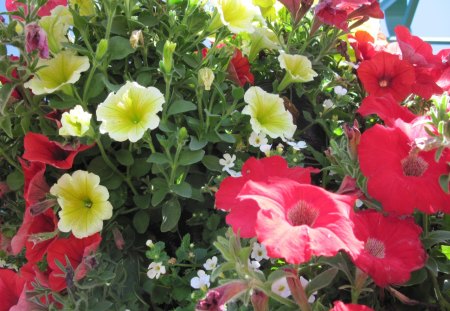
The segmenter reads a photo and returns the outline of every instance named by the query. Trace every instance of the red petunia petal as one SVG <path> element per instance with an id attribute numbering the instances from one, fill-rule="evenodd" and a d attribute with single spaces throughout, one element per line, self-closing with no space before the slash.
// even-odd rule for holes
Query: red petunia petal
<path id="1" fill-rule="evenodd" d="M 401 119 L 407 122 L 414 120 L 417 116 L 411 112 L 407 107 L 401 106 L 389 93 L 385 96 L 373 96 L 371 95 L 363 99 L 362 103 L 360 107 L 357 111 L 359 113 L 363 116 L 367 116 L 373 114 L 377 115 L 388 125 L 392 125 L 396 119 Z"/>

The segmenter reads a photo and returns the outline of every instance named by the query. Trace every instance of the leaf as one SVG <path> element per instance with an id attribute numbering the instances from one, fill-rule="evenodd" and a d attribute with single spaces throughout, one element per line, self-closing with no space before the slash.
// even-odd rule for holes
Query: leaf
<path id="1" fill-rule="evenodd" d="M 22 187 L 24 183 L 24 178 L 23 174 L 19 171 L 14 171 L 7 176 L 6 181 L 8 186 L 12 191 L 16 191 L 22 188 Z"/>
<path id="2" fill-rule="evenodd" d="M 167 232 L 171 230 L 176 227 L 180 218 L 181 214 L 181 207 L 177 199 L 172 199 L 164 204 L 162 208 L 162 221 L 161 226 L 160 228 L 161 232 Z"/>
<path id="3" fill-rule="evenodd" d="M 450 260 L 450 246 L 448 245 L 441 245 L 441 252 L 445 255 L 448 260 Z"/>
<path id="4" fill-rule="evenodd" d="M 201 161 L 204 156 L 205 152 L 204 150 L 198 150 L 194 151 L 186 150 L 181 152 L 178 162 L 179 165 L 190 165 L 198 162 Z"/>
<path id="5" fill-rule="evenodd" d="M 131 166 L 134 162 L 133 156 L 131 152 L 129 150 L 123 149 L 117 150 L 114 154 L 116 158 L 119 163 L 125 166 Z"/>
<path id="6" fill-rule="evenodd" d="M 216 133 L 217 135 L 222 141 L 233 144 L 234 142 L 235 144 L 236 140 L 234 136 L 230 134 L 225 133 L 221 134 L 217 132 Z"/>
<path id="7" fill-rule="evenodd" d="M 14 89 L 15 85 L 11 83 L 7 83 L 3 84 L 0 84 L 0 114 L 4 114 L 4 113 L 8 100 L 10 97 Z"/>
<path id="8" fill-rule="evenodd" d="M 150 219 L 150 216 L 148 212 L 144 210 L 140 210 L 134 215 L 133 220 L 133 225 L 137 232 L 141 234 L 145 233 L 148 227 Z"/>
<path id="9" fill-rule="evenodd" d="M 1 116 L 0 119 L 0 128 L 6 133 L 8 137 L 12 139 L 13 137 L 12 131 L 12 127 L 11 120 L 9 116 Z"/>
<path id="10" fill-rule="evenodd" d="M 171 190 L 181 197 L 190 198 L 192 195 L 192 188 L 190 184 L 186 182 L 181 182 L 183 183 L 172 185 Z"/>
<path id="11" fill-rule="evenodd" d="M 426 268 L 422 268 L 422 269 L 414 271 L 411 273 L 411 277 L 407 283 L 401 285 L 404 286 L 410 286 L 419 284 L 423 284 L 423 283 L 427 278 L 428 275 L 427 274 Z"/>
<path id="12" fill-rule="evenodd" d="M 133 202 L 134 202 L 136 206 L 142 209 L 146 209 L 149 207 L 151 200 L 151 196 L 150 194 L 147 194 L 143 195 L 137 195 L 133 196 Z"/>
<path id="13" fill-rule="evenodd" d="M 147 159 L 145 158 L 138 158 L 134 159 L 134 162 L 130 169 L 130 175 L 138 178 L 143 176 L 149 173 L 151 169 L 152 165 L 149 163 L 147 163 Z"/>
<path id="14" fill-rule="evenodd" d="M 235 100 L 242 100 L 240 99 L 244 98 L 244 89 L 239 87 L 233 87 L 232 90 L 232 95 Z"/>
<path id="15" fill-rule="evenodd" d="M 317 291 L 330 285 L 336 276 L 339 270 L 336 268 L 331 268 L 321 273 L 309 282 L 306 288 L 307 295 L 308 297 L 313 293 Z"/>
<path id="16" fill-rule="evenodd" d="M 204 139 L 199 140 L 197 137 L 193 136 L 189 137 L 191 138 L 189 145 L 189 149 L 194 151 L 202 149 L 207 145 L 208 141 Z"/>
<path id="17" fill-rule="evenodd" d="M 439 178 L 439 183 L 441 187 L 442 190 L 448 194 L 450 193 L 449 185 L 450 181 L 450 174 L 446 175 L 441 175 Z"/>
<path id="18" fill-rule="evenodd" d="M 162 153 L 154 153 L 153 154 L 152 153 L 146 162 L 153 163 L 160 165 L 170 163 L 170 162 L 166 155 Z"/>
<path id="19" fill-rule="evenodd" d="M 197 108 L 197 106 L 191 102 L 190 101 L 182 100 L 177 100 L 172 103 L 171 104 L 168 110 L 167 114 L 168 116 L 172 115 L 186 112 L 196 110 Z"/>
<path id="20" fill-rule="evenodd" d="M 221 172 L 222 171 L 222 167 L 219 163 L 219 158 L 215 156 L 211 155 L 207 155 L 203 157 L 202 162 L 208 170 L 213 171 Z"/>
<path id="21" fill-rule="evenodd" d="M 441 243 L 448 243 L 450 240 L 450 231 L 440 230 L 435 230 L 437 231 L 432 231 L 427 237 L 422 240 L 423 244 L 426 249 L 431 248 L 433 245 Z"/>
<path id="22" fill-rule="evenodd" d="M 119 60 L 123 59 L 134 52 L 134 50 L 131 46 L 129 40 L 123 37 L 117 36 L 113 36 L 115 37 L 110 38 L 108 46 L 109 56 L 110 54 L 110 60 Z"/>

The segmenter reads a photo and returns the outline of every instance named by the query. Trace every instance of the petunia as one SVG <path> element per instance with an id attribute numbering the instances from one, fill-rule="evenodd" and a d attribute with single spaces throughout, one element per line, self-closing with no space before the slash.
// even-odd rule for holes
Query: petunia
<path id="1" fill-rule="evenodd" d="M 90 148 L 94 145 L 80 145 L 76 146 L 68 145 L 63 145 L 58 142 L 50 141 L 45 135 L 29 132 L 24 136 L 24 151 L 23 158 L 30 161 L 44 163 L 62 169 L 68 169 L 72 167 L 75 156 L 80 152 Z"/>
<path id="2" fill-rule="evenodd" d="M 249 289 L 249 285 L 247 281 L 240 280 L 236 280 L 224 284 L 208 291 L 205 298 L 200 300 L 195 307 L 195 311 L 225 311 L 226 307 L 224 306 L 227 302 L 232 300 L 244 293 Z"/>
<path id="3" fill-rule="evenodd" d="M 281 178 L 274 180 L 270 183 L 248 181 L 240 193 L 238 197 L 242 199 L 253 199 L 259 208 L 257 213 L 255 230 L 258 241 L 265 245 L 269 258 L 284 258 L 289 264 L 301 264 L 310 260 L 312 256 L 334 256 L 341 250 L 354 254 L 359 254 L 363 244 L 353 235 L 353 208 L 356 197 L 331 193 L 319 187 L 305 184 L 301 184 L 289 179 Z M 242 216 L 243 221 L 248 221 L 249 216 Z"/>
<path id="4" fill-rule="evenodd" d="M 250 70 L 250 65 L 248 59 L 242 55 L 242 52 L 238 49 L 236 49 L 231 59 L 227 69 L 229 79 L 238 85 L 242 87 L 248 83 L 252 85 L 254 84 L 254 77 Z"/>
<path id="5" fill-rule="evenodd" d="M 258 87 L 250 87 L 246 92 L 244 96 L 244 100 L 247 104 L 242 111 L 242 114 L 250 115 L 250 122 L 253 131 L 259 134 L 261 132 L 273 138 L 277 138 L 288 139 L 292 137 L 296 129 L 296 125 L 293 122 L 292 114 L 285 108 L 283 99 L 278 94 L 271 94 Z"/>
<path id="6" fill-rule="evenodd" d="M 398 101 L 404 100 L 408 95 L 412 93 L 412 86 L 416 80 L 414 68 L 409 62 L 400 59 L 398 56 L 382 51 L 369 60 L 362 61 L 357 71 L 358 76 L 369 95 L 382 96 L 390 94 Z"/>
<path id="7" fill-rule="evenodd" d="M 49 0 L 45 2 L 45 3 L 39 10 L 37 15 L 41 17 L 45 16 L 50 15 L 50 11 L 54 8 L 59 5 L 63 5 L 63 6 L 67 5 L 67 0 Z M 5 5 L 6 8 L 9 12 L 18 10 L 19 7 L 22 7 L 27 13 L 27 9 L 26 5 L 16 0 L 6 0 Z"/>
<path id="8" fill-rule="evenodd" d="M 38 65 L 40 67 L 33 78 L 24 84 L 25 87 L 30 88 L 35 95 L 39 95 L 53 93 L 59 90 L 66 90 L 68 86 L 78 81 L 82 73 L 90 68 L 89 58 L 86 56 L 77 56 L 72 51 L 67 50 L 58 53 L 53 59 L 46 60 L 42 59 L 39 60 Z"/>
<path id="9" fill-rule="evenodd" d="M 162 93 L 156 87 L 144 87 L 135 82 L 128 82 L 115 93 L 110 93 L 104 102 L 99 105 L 96 112 L 98 120 L 102 122 L 100 129 L 100 133 L 108 133 L 111 138 L 117 141 L 123 141 L 128 140 L 135 142 L 142 138 L 145 132 L 149 129 L 154 129 L 158 127 L 160 120 L 157 113 L 162 110 L 162 106 L 165 101 Z"/>
<path id="10" fill-rule="evenodd" d="M 357 238 L 364 242 L 364 248 L 359 254 L 351 255 L 353 261 L 358 268 L 370 276 L 378 286 L 383 287 L 393 284 L 396 285 L 404 283 L 409 280 L 412 271 L 422 268 L 425 264 L 427 256 L 425 251 L 421 243 L 420 236 L 422 229 L 414 223 L 413 219 L 406 219 L 402 220 L 392 216 L 387 217 L 376 211 L 365 211 L 356 214 L 354 221 L 355 225 L 354 232 Z"/>
<path id="11" fill-rule="evenodd" d="M 26 25 L 25 30 L 26 42 L 26 50 L 29 54 L 35 50 L 38 50 L 40 59 L 41 58 L 45 59 L 49 57 L 49 52 L 47 36 L 46 32 L 38 25 L 35 23 L 31 23 Z"/>
<path id="12" fill-rule="evenodd" d="M 252 3 L 252 0 L 214 0 L 212 3 L 217 10 L 219 15 L 220 21 L 219 21 L 217 17 L 214 19 L 210 28 L 218 28 L 217 26 L 220 22 L 228 28 L 231 32 L 235 33 L 239 33 L 243 32 L 252 33 L 254 30 L 253 21 L 261 18 L 261 14 L 259 8 Z"/>
<path id="13" fill-rule="evenodd" d="M 11 270 L 5 269 L 0 269 L 0 311 L 21 310 L 30 310 L 34 309 L 35 305 L 28 301 L 26 295 L 26 280 L 17 273 Z"/>
<path id="14" fill-rule="evenodd" d="M 328 311 L 373 311 L 375 310 L 367 306 L 358 304 L 346 304 L 341 301 L 335 301 L 334 303 L 334 307 Z"/>
<path id="15" fill-rule="evenodd" d="M 69 41 L 67 35 L 70 28 L 74 23 L 72 14 L 66 6 L 60 6 L 53 8 L 50 16 L 45 16 L 40 19 L 39 24 L 45 31 L 47 33 L 49 49 L 54 54 L 58 53 L 62 47 L 62 43 L 68 43 Z"/>
<path id="16" fill-rule="evenodd" d="M 92 269 L 96 264 L 94 256 L 96 251 L 98 248 L 102 239 L 98 233 L 88 237 L 80 239 L 70 235 L 69 238 L 59 238 L 52 243 L 48 249 L 47 256 L 47 261 L 50 271 L 49 280 L 49 287 L 54 291 L 59 292 L 68 287 L 72 287 L 74 280 L 78 281 L 85 277 L 88 271 Z M 69 272 L 66 276 L 57 263 L 58 262 L 69 270 Z M 69 261 L 71 268 L 69 268 L 66 259 L 66 257 Z"/>
<path id="17" fill-rule="evenodd" d="M 80 137 L 84 135 L 90 128 L 90 122 L 92 115 L 84 110 L 79 104 L 72 109 L 68 112 L 64 112 L 61 117 L 61 128 L 59 128 L 59 134 L 63 136 L 73 136 Z"/>
<path id="18" fill-rule="evenodd" d="M 95 5 L 93 0 L 69 0 L 69 4 L 72 9 L 74 9 L 78 8 L 80 16 L 91 16 L 95 14 Z"/>
<path id="19" fill-rule="evenodd" d="M 286 70 L 286 73 L 278 88 L 279 93 L 291 83 L 303 83 L 311 81 L 318 75 L 312 68 L 312 64 L 308 58 L 302 55 L 293 55 L 280 51 L 280 54 L 278 58 L 280 65 L 280 67 Z"/>
<path id="20" fill-rule="evenodd" d="M 65 174 L 58 179 L 57 183 L 50 188 L 50 193 L 56 197 L 61 210 L 58 214 L 60 219 L 58 223 L 59 230 L 63 232 L 72 232 L 74 236 L 80 239 L 91 235 L 102 230 L 103 226 L 103 221 L 112 217 L 112 211 L 113 207 L 109 201 L 109 193 L 106 187 L 100 185 L 100 177 L 94 174 L 84 171 L 78 170 L 71 175 Z"/>
<path id="21" fill-rule="evenodd" d="M 230 212 L 226 217 L 226 222 L 233 228 L 234 232 L 239 232 L 241 237 L 248 238 L 256 236 L 255 227 L 256 215 L 259 209 L 258 205 L 252 200 L 241 200 L 237 197 L 243 187 L 248 180 L 261 181 L 268 181 L 272 177 L 283 177 L 291 179 L 301 183 L 311 184 L 311 179 L 310 174 L 319 171 L 312 168 L 307 168 L 297 167 L 289 168 L 287 162 L 280 156 L 274 156 L 261 159 L 251 158 L 244 163 L 241 171 L 243 177 L 234 178 L 229 176 L 223 180 L 215 197 L 216 208 Z"/>
<path id="22" fill-rule="evenodd" d="M 414 146 L 415 140 L 426 135 L 422 125 L 406 123 L 398 119 L 391 128 L 380 125 L 376 125 L 363 133 L 358 148 L 358 154 L 361 171 L 368 179 L 367 189 L 370 195 L 381 203 L 385 211 L 402 214 L 412 214 L 416 208 L 428 214 L 440 211 L 450 213 L 450 195 L 445 193 L 439 185 L 439 177 L 443 174 L 449 174 L 449 169 L 447 163 L 450 153 L 444 150 L 441 160 L 437 163 L 434 158 L 435 150 L 422 151 Z"/>
<path id="23" fill-rule="evenodd" d="M 280 41 L 275 33 L 267 28 L 256 28 L 254 32 L 250 34 L 250 44 L 248 56 L 250 61 L 253 61 L 261 50 L 267 49 L 272 50 L 277 50 L 281 48 Z"/>

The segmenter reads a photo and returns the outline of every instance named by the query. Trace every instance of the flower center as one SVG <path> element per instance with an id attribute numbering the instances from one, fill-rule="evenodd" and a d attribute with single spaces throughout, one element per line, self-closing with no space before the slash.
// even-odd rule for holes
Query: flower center
<path id="1" fill-rule="evenodd" d="M 388 87 L 389 85 L 389 80 L 385 78 L 384 78 L 380 80 L 379 81 L 379 86 L 383 88 Z"/>
<path id="2" fill-rule="evenodd" d="M 365 244 L 365 250 L 375 257 L 378 258 L 384 258 L 385 256 L 385 246 L 383 242 L 377 239 L 373 238 L 370 237 Z"/>
<path id="3" fill-rule="evenodd" d="M 287 218 L 291 225 L 295 226 L 299 226 L 303 225 L 312 226 L 319 215 L 319 211 L 304 201 L 299 201 L 296 205 L 289 210 L 287 214 Z"/>
<path id="4" fill-rule="evenodd" d="M 426 171 L 428 167 L 428 163 L 422 158 L 418 156 L 415 154 L 410 154 L 405 158 L 401 160 L 402 169 L 405 176 L 413 176 L 418 177 L 422 176 L 425 171 Z"/>
<path id="5" fill-rule="evenodd" d="M 87 208 L 91 208 L 93 204 L 93 202 L 88 198 L 83 201 L 85 207 Z"/>

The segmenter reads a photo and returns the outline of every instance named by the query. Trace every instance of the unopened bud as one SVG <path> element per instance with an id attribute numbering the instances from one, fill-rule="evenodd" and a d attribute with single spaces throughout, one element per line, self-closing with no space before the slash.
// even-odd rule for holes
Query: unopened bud
<path id="1" fill-rule="evenodd" d="M 114 239 L 115 244 L 117 248 L 117 249 L 121 250 L 123 249 L 125 245 L 125 241 L 124 241 L 122 233 L 121 233 L 117 227 L 114 227 L 112 231 Z"/>
<path id="2" fill-rule="evenodd" d="M 252 295 L 251 298 L 252 305 L 255 311 L 269 311 L 269 297 L 261 291 L 257 290 L 254 290 Z"/>
<path id="3" fill-rule="evenodd" d="M 95 56 L 97 61 L 103 60 L 102 59 L 106 53 L 108 48 L 108 41 L 105 39 L 101 39 L 98 45 L 97 44 L 96 54 Z"/>
<path id="4" fill-rule="evenodd" d="M 198 75 L 199 83 L 204 86 L 205 90 L 209 91 L 214 80 L 215 76 L 214 77 L 214 72 L 209 68 L 205 67 L 200 69 Z"/>
<path id="5" fill-rule="evenodd" d="M 139 46 L 143 46 L 144 44 L 144 39 L 143 34 L 141 30 L 134 30 L 131 35 L 130 38 L 130 44 L 133 49 L 137 49 Z"/>
<path id="6" fill-rule="evenodd" d="M 176 48 L 176 43 L 170 41 L 166 41 L 164 45 L 163 52 L 163 57 L 162 64 L 159 66 L 163 67 L 161 68 L 166 74 L 170 74 L 172 70 L 173 64 L 173 54 Z"/>
<path id="7" fill-rule="evenodd" d="M 47 35 L 45 31 L 36 23 L 33 23 L 26 25 L 25 29 L 26 43 L 26 52 L 30 53 L 35 50 L 39 50 L 39 57 L 45 59 L 49 58 L 49 51 Z"/>
<path id="8" fill-rule="evenodd" d="M 178 135 L 178 143 L 180 144 L 184 144 L 184 141 L 187 139 L 188 135 L 187 129 L 184 127 L 183 127 L 179 130 Z"/>
<path id="9" fill-rule="evenodd" d="M 357 121 L 358 120 L 355 120 L 353 125 L 351 128 L 348 124 L 344 124 L 343 129 L 348 141 L 347 144 L 348 153 L 353 160 L 357 159 L 357 147 L 360 141 L 361 134 L 359 130 L 359 125 Z"/>

